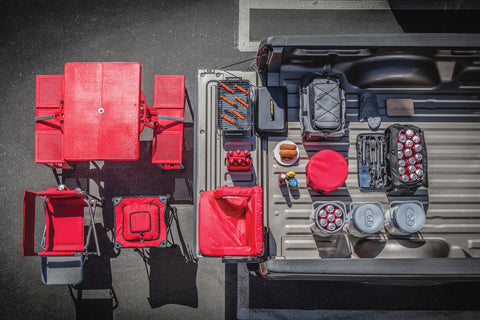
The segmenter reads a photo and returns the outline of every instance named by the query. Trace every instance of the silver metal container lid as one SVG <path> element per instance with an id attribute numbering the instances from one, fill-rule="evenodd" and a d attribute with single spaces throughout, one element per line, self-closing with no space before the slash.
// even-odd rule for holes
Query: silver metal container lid
<path id="1" fill-rule="evenodd" d="M 422 206 L 417 203 L 414 202 L 410 203 L 404 203 L 400 204 L 395 208 L 394 213 L 394 220 L 397 226 L 402 230 L 408 233 L 413 233 L 418 231 L 424 226 L 426 218 L 425 212 Z"/>
<path id="2" fill-rule="evenodd" d="M 385 218 L 383 210 L 378 206 L 374 204 L 370 203 L 366 203 L 358 206 L 354 210 L 352 214 L 352 219 L 356 228 L 361 232 L 366 233 L 374 233 L 380 230 L 384 223 Z"/>

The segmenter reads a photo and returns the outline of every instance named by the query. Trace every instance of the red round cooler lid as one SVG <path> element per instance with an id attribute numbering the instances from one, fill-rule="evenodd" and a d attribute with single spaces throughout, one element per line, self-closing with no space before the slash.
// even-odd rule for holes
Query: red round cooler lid
<path id="1" fill-rule="evenodd" d="M 309 161 L 306 167 L 307 186 L 317 191 L 329 192 L 338 188 L 343 185 L 347 178 L 348 174 L 348 164 L 344 157 L 338 152 L 331 150 L 323 150 L 316 153 Z"/>

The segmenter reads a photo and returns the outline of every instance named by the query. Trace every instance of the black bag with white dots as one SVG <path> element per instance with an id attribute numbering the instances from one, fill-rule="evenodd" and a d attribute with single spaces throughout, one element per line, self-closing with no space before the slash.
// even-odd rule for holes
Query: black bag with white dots
<path id="1" fill-rule="evenodd" d="M 424 132 L 421 128 L 411 125 L 407 125 L 393 124 L 385 130 L 385 135 L 387 143 L 386 163 L 387 165 L 387 180 L 386 191 L 388 195 L 413 195 L 420 186 L 428 187 L 427 153 Z"/>

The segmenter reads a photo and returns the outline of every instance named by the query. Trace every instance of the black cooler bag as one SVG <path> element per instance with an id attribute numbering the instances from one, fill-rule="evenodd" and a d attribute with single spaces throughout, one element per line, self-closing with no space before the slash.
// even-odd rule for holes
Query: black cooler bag
<path id="1" fill-rule="evenodd" d="M 319 74 L 308 74 L 302 78 L 300 92 L 301 97 L 300 106 L 300 120 L 302 135 L 306 140 L 326 139 L 331 140 L 340 139 L 345 133 L 345 118 L 346 106 L 345 91 L 342 85 L 341 79 L 337 75 Z"/>
<path id="2" fill-rule="evenodd" d="M 407 125 L 393 124 L 385 130 L 385 136 L 387 143 L 386 163 L 387 167 L 387 178 L 386 193 L 389 195 L 413 195 L 420 186 L 428 187 L 427 153 L 426 149 L 426 145 L 424 137 L 424 132 L 422 129 L 412 125 Z M 422 160 L 414 164 L 423 171 L 423 175 L 415 181 L 411 181 L 405 182 L 401 180 L 402 175 L 399 171 L 399 148 L 399 135 L 409 129 L 410 129 L 417 133 L 420 138 L 421 151 L 416 153 L 421 154 Z M 409 165 L 408 159 L 411 157 L 405 157 L 401 158 L 407 162 L 405 167 Z M 410 175 L 408 169 L 404 174 Z"/>

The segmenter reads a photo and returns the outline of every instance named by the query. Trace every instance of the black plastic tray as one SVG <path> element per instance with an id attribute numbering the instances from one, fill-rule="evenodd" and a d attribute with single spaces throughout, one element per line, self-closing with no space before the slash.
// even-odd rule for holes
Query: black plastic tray
<path id="1" fill-rule="evenodd" d="M 359 134 L 356 141 L 357 153 L 358 181 L 361 191 L 384 191 L 387 182 L 386 167 L 386 142 L 385 135 L 380 133 L 374 133 L 370 134 Z M 368 168 L 370 187 L 366 188 L 361 186 L 360 179 L 360 171 L 364 162 Z M 365 141 L 365 162 L 363 159 L 363 141 Z"/>

